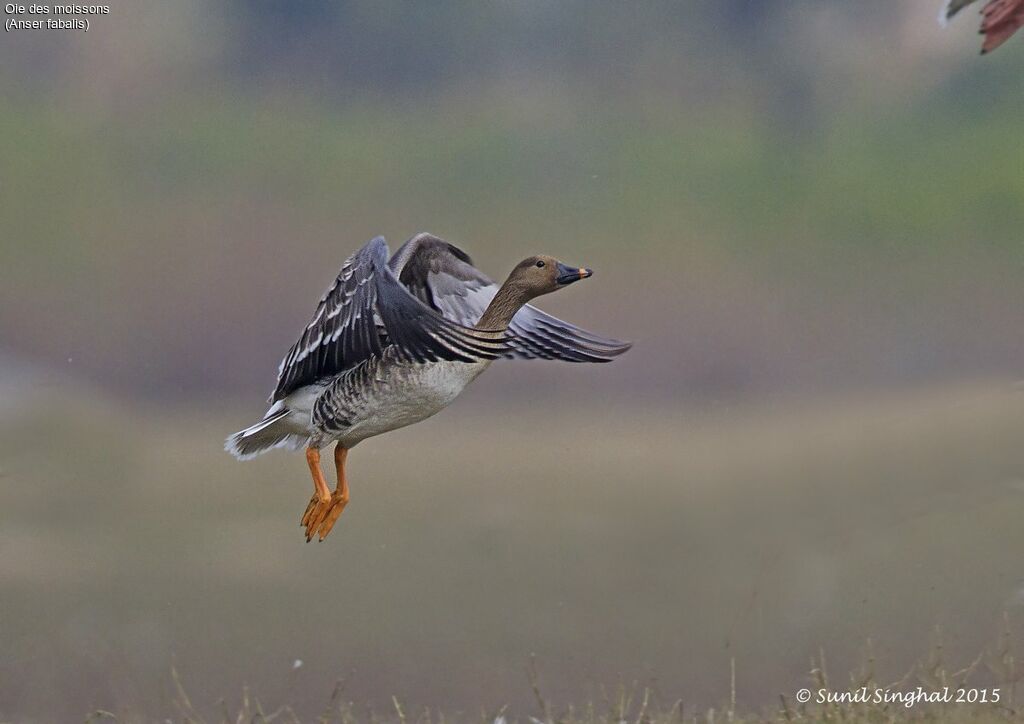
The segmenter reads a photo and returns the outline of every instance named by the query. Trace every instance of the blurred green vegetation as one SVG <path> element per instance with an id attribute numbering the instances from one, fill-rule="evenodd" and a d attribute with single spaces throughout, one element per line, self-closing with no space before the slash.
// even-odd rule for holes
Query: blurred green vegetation
<path id="1" fill-rule="evenodd" d="M 367 239 L 383 232 L 394 246 L 416 231 L 431 230 L 464 246 L 496 278 L 528 252 L 551 251 L 599 269 L 587 292 L 543 302 L 588 325 L 641 342 L 631 357 L 644 376 L 619 365 L 606 384 L 609 392 L 642 398 L 734 397 L 1019 374 L 1024 316 L 1017 296 L 1024 277 L 1024 148 L 1014 140 L 1021 107 L 1018 43 L 983 61 L 967 53 L 967 34 L 933 28 L 927 1 L 897 7 L 870 1 L 855 11 L 835 1 L 797 9 L 778 3 L 654 4 L 638 14 L 614 6 L 453 9 L 427 13 L 431 21 L 363 3 L 298 11 L 271 4 L 231 7 L 240 34 L 211 6 L 167 17 L 152 2 L 123 10 L 86 43 L 13 37 L 0 78 L 0 150 L 3 166 L 0 320 L 4 351 L 138 396 L 264 395 L 276 362 L 341 260 Z M 581 392 L 568 377 L 565 394 Z"/>
<path id="2" fill-rule="evenodd" d="M 11 350 L 61 360 L 79 356 L 81 372 L 109 382 L 111 373 L 135 390 L 257 389 L 336 265 L 363 240 L 384 231 L 396 245 L 415 230 L 429 228 L 466 246 L 495 277 L 523 254 L 542 249 L 579 257 L 602 272 L 597 310 L 620 303 L 622 291 L 639 282 L 654 288 L 706 284 L 698 300 L 678 296 L 660 307 L 639 304 L 631 311 L 655 328 L 688 313 L 714 329 L 737 325 L 713 310 L 729 302 L 728 279 L 745 278 L 760 295 L 749 306 L 783 305 L 773 334 L 801 336 L 815 314 L 841 315 L 822 325 L 829 342 L 845 351 L 826 361 L 831 371 L 884 383 L 892 379 L 878 345 L 888 345 L 887 356 L 930 357 L 920 374 L 963 372 L 962 349 L 974 348 L 973 374 L 1011 373 L 1021 351 L 1019 305 L 1010 304 L 1024 277 L 1024 248 L 1018 236 L 1024 220 L 1024 149 L 1013 141 L 1022 103 L 1011 94 L 974 108 L 950 102 L 961 82 L 952 78 L 947 89 L 912 106 L 837 113 L 804 139 L 785 138 L 771 117 L 704 109 L 694 118 L 664 111 L 642 118 L 575 107 L 544 108 L 541 119 L 471 107 L 339 109 L 289 97 L 258 104 L 246 98 L 177 100 L 149 109 L 145 116 L 87 122 L 38 106 L 5 106 L 0 112 L 0 152 L 13 178 L 0 201 L 11 242 L 0 247 L 0 265 L 15 271 L 4 286 L 3 322 Z M 769 365 L 793 369 L 815 353 L 801 339 L 782 342 Z M 196 365 L 211 351 L 235 359 L 235 370 Z M 767 353 L 749 341 L 733 351 L 742 358 Z M 127 354 L 135 355 L 147 372 L 122 369 Z M 864 339 L 852 337 L 845 316 L 863 325 Z"/>
<path id="3" fill-rule="evenodd" d="M 107 220 L 111 228 L 157 209 L 205 207 L 227 192 L 293 208 L 298 213 L 331 218 L 341 210 L 398 211 L 410 219 L 431 214 L 468 217 L 461 225 L 490 232 L 475 242 L 486 247 L 509 232 L 501 223 L 529 211 L 528 224 L 563 230 L 571 223 L 589 243 L 624 243 L 644 257 L 697 244 L 727 245 L 737 253 L 774 257 L 795 245 L 801 255 L 831 253 L 836 247 L 856 246 L 855 256 L 889 259 L 897 251 L 946 255 L 965 248 L 1019 263 L 1023 151 L 1013 138 L 1024 101 L 1007 93 L 976 108 L 955 100 L 954 90 L 971 81 L 950 79 L 949 90 L 910 106 L 839 113 L 797 142 L 780 134 L 776 119 L 734 109 L 694 113 L 661 111 L 641 119 L 613 112 L 595 116 L 585 107 L 544 108 L 544 123 L 468 107 L 397 108 L 388 106 L 345 109 L 285 98 L 268 104 L 247 99 L 183 99 L 150 109 L 143 119 L 114 117 L 87 123 L 43 107 L 6 106 L 0 116 L 5 171 L 11 181 L 0 210 L 33 242 L 4 245 L 4 260 L 47 266 L 57 260 L 75 269 L 107 251 L 124 253 L 130 249 L 97 247 L 109 234 L 69 235 L 76 219 Z M 106 243 L 145 244 L 149 239 L 125 239 L 116 233 Z M 682 244 L 660 244 L 671 231 Z"/>

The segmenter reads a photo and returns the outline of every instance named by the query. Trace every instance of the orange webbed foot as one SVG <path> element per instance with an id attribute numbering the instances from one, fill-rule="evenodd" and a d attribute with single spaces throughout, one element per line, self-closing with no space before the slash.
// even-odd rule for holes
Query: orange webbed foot
<path id="1" fill-rule="evenodd" d="M 319 540 L 323 541 L 330 532 L 346 506 L 348 502 L 348 497 L 336 491 L 327 501 L 322 501 L 318 495 L 314 494 L 303 516 L 301 524 L 306 530 L 306 539 L 308 543 L 313 537 L 319 535 Z"/>
<path id="2" fill-rule="evenodd" d="M 332 493 L 328 490 L 319 467 L 319 452 L 307 450 L 307 456 L 313 476 L 315 491 L 299 524 L 306 528 L 306 541 L 311 541 L 314 536 L 319 534 L 319 540 L 323 541 L 329 533 L 349 501 L 349 491 L 344 471 L 344 463 L 347 453 L 346 449 L 339 445 L 335 449 L 335 461 L 337 468 L 339 484 L 337 489 Z"/>

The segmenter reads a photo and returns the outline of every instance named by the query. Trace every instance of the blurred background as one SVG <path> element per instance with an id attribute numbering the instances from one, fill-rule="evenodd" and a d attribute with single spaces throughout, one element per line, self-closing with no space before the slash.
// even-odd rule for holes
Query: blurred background
<path id="1" fill-rule="evenodd" d="M 837 673 L 859 664 L 870 646 L 882 673 L 896 679 L 940 636 L 950 657 L 968 662 L 1008 623 L 1015 633 L 1024 596 L 1024 386 L 1024 244 L 1024 145 L 1020 141 L 1022 40 L 980 59 L 974 13 L 940 30 L 937 0 L 691 0 L 687 2 L 230 2 L 138 0 L 91 18 L 91 31 L 8 32 L 0 43 L 0 720 L 65 721 L 97 708 L 152 719 L 172 713 L 172 663 L 200 709 L 239 698 L 243 684 L 308 716 L 320 710 L 338 676 L 348 676 L 345 697 L 383 711 L 396 694 L 412 709 L 534 711 L 525 669 L 531 651 L 553 701 L 600 700 L 600 687 L 640 680 L 662 699 L 712 707 L 729 696 L 732 659 L 740 703 L 754 708 L 805 682 L 809 658 L 823 648 Z M 311 490 L 302 456 L 276 452 L 243 465 L 222 452 L 223 437 L 260 417 L 280 361 L 345 257 L 377 233 L 393 247 L 421 230 L 463 246 L 485 272 L 500 279 L 522 257 L 542 251 L 596 269 L 595 278 L 539 305 L 598 332 L 635 341 L 635 349 L 609 366 L 501 362 L 438 418 L 364 443 L 350 457 L 353 502 L 326 543 L 306 545 L 298 524 Z"/>

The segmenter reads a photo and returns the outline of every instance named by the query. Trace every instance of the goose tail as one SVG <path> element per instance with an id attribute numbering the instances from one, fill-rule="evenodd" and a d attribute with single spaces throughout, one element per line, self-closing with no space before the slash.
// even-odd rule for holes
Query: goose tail
<path id="1" fill-rule="evenodd" d="M 228 437 L 223 448 L 239 460 L 249 460 L 264 452 L 276 448 L 298 449 L 308 444 L 310 437 L 295 433 L 295 426 L 288 423 L 287 418 L 291 411 L 279 403 L 273 406 L 261 421 Z"/>

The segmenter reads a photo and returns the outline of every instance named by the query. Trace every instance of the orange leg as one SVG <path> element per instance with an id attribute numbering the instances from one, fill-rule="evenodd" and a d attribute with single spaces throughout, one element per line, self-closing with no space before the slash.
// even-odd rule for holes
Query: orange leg
<path id="1" fill-rule="evenodd" d="M 326 503 L 330 500 L 331 495 L 322 471 L 320 467 L 320 456 L 319 449 L 315 448 L 306 448 L 306 458 L 313 480 L 316 495 L 321 503 Z"/>
<path id="2" fill-rule="evenodd" d="M 349 488 L 345 468 L 345 462 L 348 453 L 347 449 L 337 443 L 334 453 L 338 485 L 332 496 L 330 507 L 319 529 L 319 535 L 321 542 L 327 536 L 349 502 Z"/>
<path id="3" fill-rule="evenodd" d="M 311 528 L 312 524 L 322 517 L 322 512 L 330 502 L 331 494 L 320 466 L 320 454 L 319 449 L 310 447 L 306 449 L 306 457 L 314 485 L 314 493 L 301 521 L 300 525 L 307 527 L 307 543 L 312 535 Z"/>
<path id="4" fill-rule="evenodd" d="M 329 492 L 319 465 L 319 451 L 307 448 L 307 457 L 314 480 L 316 490 L 302 518 L 301 525 L 305 527 L 307 542 L 319 533 L 319 540 L 323 541 L 329 533 L 349 501 L 349 488 L 344 466 L 348 450 L 337 443 L 334 453 L 338 484 L 333 494 Z"/>

